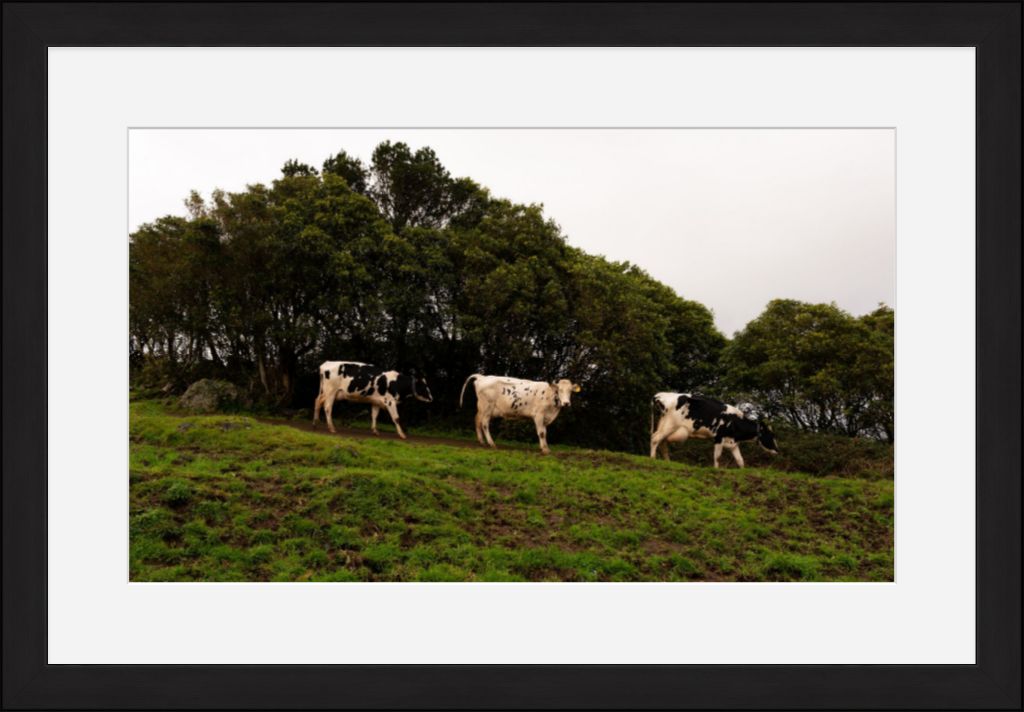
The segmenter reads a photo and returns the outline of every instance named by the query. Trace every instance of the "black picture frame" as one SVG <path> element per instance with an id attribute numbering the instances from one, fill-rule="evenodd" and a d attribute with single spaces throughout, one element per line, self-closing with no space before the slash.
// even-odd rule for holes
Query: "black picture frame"
<path id="1" fill-rule="evenodd" d="M 862 708 L 1021 708 L 1021 2 L 704 3 L 611 3 L 572 4 L 336 3 L 3 3 L 3 704 L 5 709 L 304 708 Z M 47 665 L 47 398 L 47 48 L 53 46 L 974 46 L 977 53 L 977 665 L 444 666 Z"/>

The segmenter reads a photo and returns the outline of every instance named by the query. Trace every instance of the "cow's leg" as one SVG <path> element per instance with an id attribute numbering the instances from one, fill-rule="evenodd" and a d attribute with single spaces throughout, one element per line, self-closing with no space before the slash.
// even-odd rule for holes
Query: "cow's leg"
<path id="1" fill-rule="evenodd" d="M 550 451 L 547 443 L 546 434 L 546 427 L 544 417 L 541 415 L 534 419 L 541 450 L 544 455 L 549 454 Z"/>
<path id="2" fill-rule="evenodd" d="M 662 453 L 665 460 L 670 460 L 669 453 L 669 443 L 685 443 L 693 432 L 684 426 L 678 428 L 670 433 L 665 438 L 662 444 Z"/>
<path id="3" fill-rule="evenodd" d="M 478 410 L 475 416 L 475 428 L 478 441 L 481 445 L 486 445 L 484 438 L 482 426 L 482 416 L 478 408 Z"/>
<path id="4" fill-rule="evenodd" d="M 739 444 L 734 442 L 729 448 L 733 458 L 739 468 L 744 468 L 744 461 L 740 451 Z"/>
<path id="5" fill-rule="evenodd" d="M 321 407 L 323 403 L 323 393 L 324 392 L 320 391 L 317 396 L 314 404 L 313 425 L 314 429 L 318 426 Z"/>
<path id="6" fill-rule="evenodd" d="M 673 432 L 674 426 L 669 422 L 668 418 L 662 418 L 659 422 L 657 427 L 651 436 L 650 449 L 650 456 L 652 459 L 656 458 L 659 447 Z"/>
<path id="7" fill-rule="evenodd" d="M 654 460 L 657 456 L 658 449 L 664 439 L 665 435 L 662 434 L 661 429 L 661 422 L 658 427 L 651 435 L 650 446 L 650 457 Z"/>
<path id="8" fill-rule="evenodd" d="M 659 422 L 658 427 L 652 435 L 651 440 L 651 458 L 656 458 L 660 449 L 664 459 L 669 460 L 668 447 L 668 442 L 685 442 L 691 432 L 682 426 L 678 427 L 666 418 Z"/>
<path id="9" fill-rule="evenodd" d="M 322 402 L 329 431 L 332 433 L 336 433 L 332 417 L 333 408 L 337 395 L 337 389 L 330 389 L 326 387 L 321 395 Z"/>
<path id="10" fill-rule="evenodd" d="M 656 459 L 659 451 L 661 451 L 663 455 L 667 447 L 667 441 L 664 435 L 658 431 L 654 431 L 651 436 L 650 447 L 650 456 L 652 459 Z"/>
<path id="11" fill-rule="evenodd" d="M 491 435 L 489 428 L 490 418 L 490 414 L 485 414 L 481 416 L 481 425 L 488 445 L 493 448 L 497 448 Z"/>
<path id="12" fill-rule="evenodd" d="M 714 447 L 714 454 L 713 459 L 714 463 L 714 467 L 717 468 L 720 466 L 719 462 L 723 447 L 723 443 L 716 440 Z"/>
<path id="13" fill-rule="evenodd" d="M 388 398 L 384 404 L 395 426 L 397 433 L 402 440 L 407 439 L 405 434 L 401 428 L 399 415 L 397 409 L 397 405 L 394 400 Z"/>
<path id="14" fill-rule="evenodd" d="M 374 435 L 379 435 L 377 427 L 377 420 L 380 409 L 380 406 L 376 405 L 371 405 L 371 430 Z"/>

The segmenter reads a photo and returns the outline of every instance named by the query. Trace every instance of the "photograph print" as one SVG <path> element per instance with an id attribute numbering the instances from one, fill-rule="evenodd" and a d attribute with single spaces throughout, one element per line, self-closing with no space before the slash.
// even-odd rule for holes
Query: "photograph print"
<path id="1" fill-rule="evenodd" d="M 129 131 L 129 579 L 135 582 L 886 582 L 894 580 L 895 131 L 891 129 L 138 129 Z"/>

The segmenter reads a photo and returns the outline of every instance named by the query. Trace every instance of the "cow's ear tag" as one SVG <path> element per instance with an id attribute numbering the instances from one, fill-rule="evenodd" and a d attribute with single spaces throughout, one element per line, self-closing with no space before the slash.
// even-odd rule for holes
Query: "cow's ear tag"
<path id="1" fill-rule="evenodd" d="M 574 393 L 578 393 L 581 392 L 581 387 L 578 385 L 574 385 L 573 390 Z"/>

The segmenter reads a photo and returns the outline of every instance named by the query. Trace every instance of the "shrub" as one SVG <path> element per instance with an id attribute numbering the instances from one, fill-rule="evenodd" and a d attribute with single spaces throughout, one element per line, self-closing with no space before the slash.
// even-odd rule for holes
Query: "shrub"
<path id="1" fill-rule="evenodd" d="M 747 467 L 766 467 L 782 471 L 803 472 L 815 475 L 865 479 L 892 479 L 894 475 L 894 450 L 891 444 L 868 438 L 859 438 L 821 433 L 809 433 L 786 427 L 778 427 L 773 424 L 779 447 L 779 454 L 773 455 L 764 451 L 754 442 L 742 443 L 740 447 Z M 711 465 L 713 458 L 713 441 L 692 439 L 683 445 L 671 446 L 671 459 L 706 467 Z M 733 466 L 731 457 L 726 451 L 721 458 L 722 466 Z"/>

